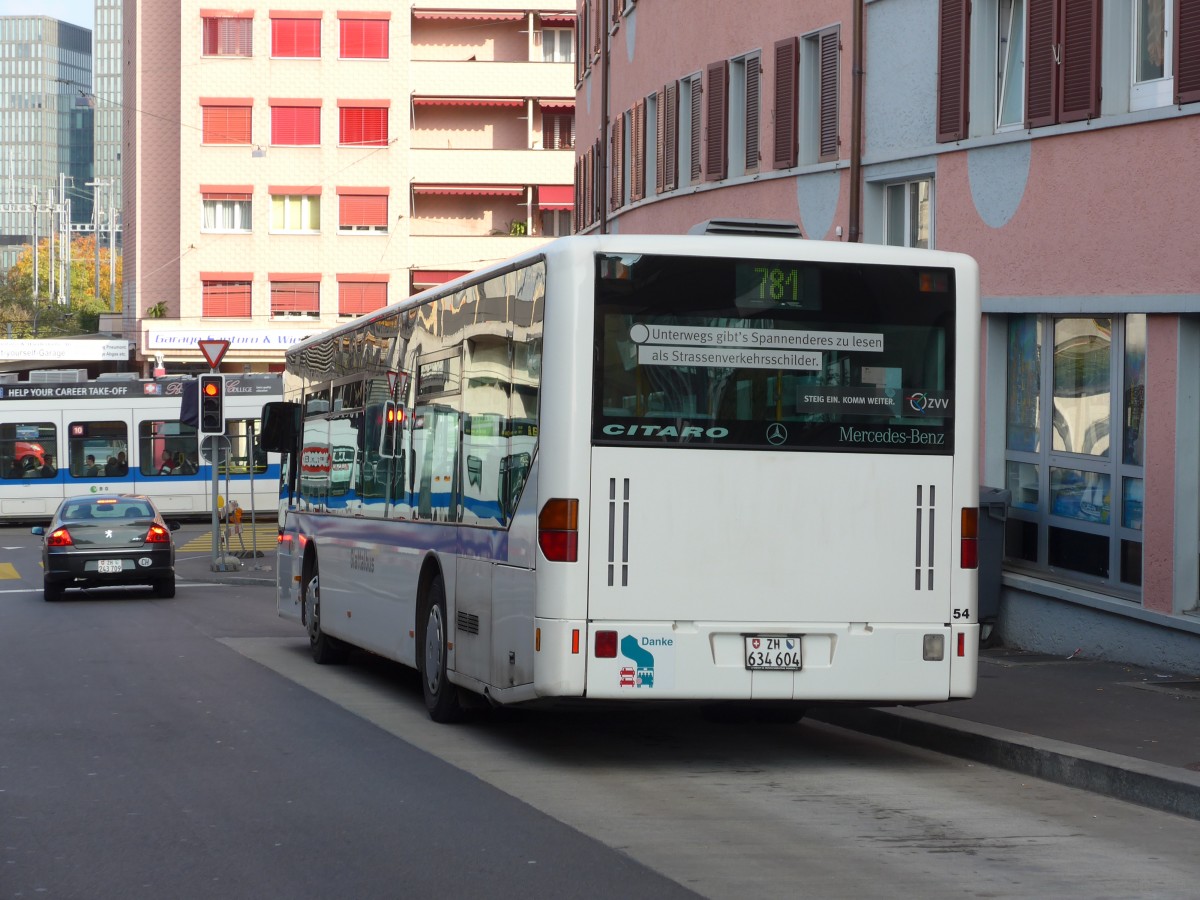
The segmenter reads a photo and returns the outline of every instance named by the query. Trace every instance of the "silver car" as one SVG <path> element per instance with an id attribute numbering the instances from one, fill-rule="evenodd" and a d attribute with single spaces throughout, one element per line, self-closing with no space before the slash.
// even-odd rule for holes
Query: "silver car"
<path id="1" fill-rule="evenodd" d="M 170 598 L 175 596 L 175 547 L 172 533 L 180 528 L 180 522 L 166 522 L 149 497 L 130 494 L 90 494 L 63 499 L 48 526 L 33 526 L 32 533 L 43 537 L 44 600 L 60 601 L 66 588 L 84 588 L 119 585 L 150 585 L 157 597 Z"/>

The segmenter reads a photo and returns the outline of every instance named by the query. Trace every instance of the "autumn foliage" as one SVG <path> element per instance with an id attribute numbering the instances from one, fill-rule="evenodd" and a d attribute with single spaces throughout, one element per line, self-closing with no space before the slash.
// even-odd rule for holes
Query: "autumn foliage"
<path id="1" fill-rule="evenodd" d="M 110 250 L 103 242 L 100 247 L 99 296 L 96 295 L 96 236 L 85 236 L 72 240 L 70 250 L 70 267 L 67 290 L 59 284 L 61 247 L 55 246 L 54 297 L 50 296 L 50 249 L 48 240 L 41 241 L 38 247 L 38 290 L 35 298 L 33 287 L 33 256 L 31 247 L 26 247 L 0 286 L 0 337 L 64 336 L 97 333 L 100 314 L 122 310 L 122 257 L 116 256 L 115 305 L 110 296 Z"/>

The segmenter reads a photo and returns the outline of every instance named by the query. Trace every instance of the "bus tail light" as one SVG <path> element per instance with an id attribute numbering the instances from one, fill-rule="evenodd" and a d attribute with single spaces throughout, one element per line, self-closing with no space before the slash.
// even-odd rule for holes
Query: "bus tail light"
<path id="1" fill-rule="evenodd" d="M 572 499 L 555 498 L 548 501 L 540 511 L 538 519 L 538 544 L 544 555 L 549 561 L 576 562 L 578 557 L 578 500 Z"/>
<path id="2" fill-rule="evenodd" d="M 64 527 L 54 530 L 47 538 L 47 544 L 51 547 L 56 547 L 73 546 L 73 541 L 67 529 Z"/>
<path id="3" fill-rule="evenodd" d="M 617 654 L 617 632 L 604 630 L 595 632 L 594 648 L 596 658 L 615 658 Z"/>
<path id="4" fill-rule="evenodd" d="M 978 569 L 978 508 L 963 508 L 961 512 L 961 532 L 960 567 L 966 569 Z"/>

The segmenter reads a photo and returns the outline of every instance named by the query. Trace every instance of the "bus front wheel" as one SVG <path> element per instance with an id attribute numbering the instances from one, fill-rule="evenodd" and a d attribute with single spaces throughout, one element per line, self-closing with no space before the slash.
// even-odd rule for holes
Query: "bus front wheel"
<path id="1" fill-rule="evenodd" d="M 448 723 L 459 721 L 463 712 L 456 686 L 450 683 L 447 676 L 448 636 L 444 583 L 440 573 L 431 581 L 426 598 L 424 628 L 419 645 L 421 652 L 420 668 L 424 699 L 430 716 L 435 722 Z"/>

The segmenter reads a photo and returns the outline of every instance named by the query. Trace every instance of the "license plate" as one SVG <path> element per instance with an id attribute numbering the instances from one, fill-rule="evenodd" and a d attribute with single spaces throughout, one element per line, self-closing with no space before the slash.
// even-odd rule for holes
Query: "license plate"
<path id="1" fill-rule="evenodd" d="M 123 569 L 123 564 L 121 560 L 98 560 L 98 571 L 103 574 L 120 573 Z"/>
<path id="2" fill-rule="evenodd" d="M 801 648 L 801 638 L 797 635 L 753 635 L 744 637 L 745 667 L 751 670 L 772 670 L 779 671 L 798 670 L 802 669 Z"/>

